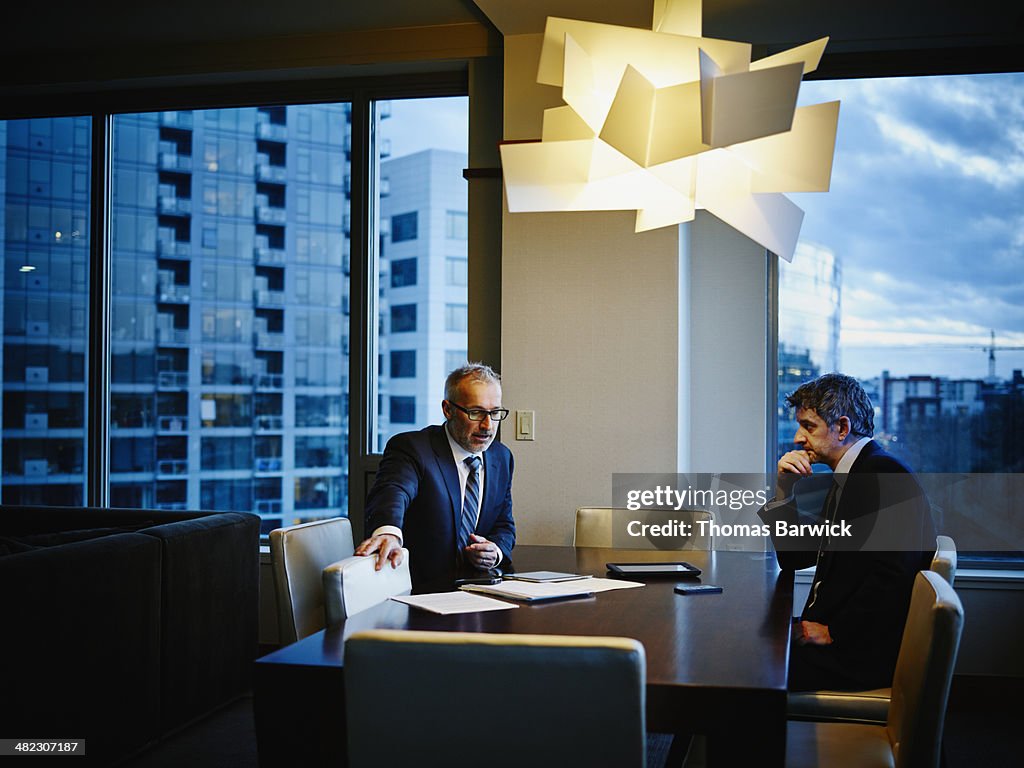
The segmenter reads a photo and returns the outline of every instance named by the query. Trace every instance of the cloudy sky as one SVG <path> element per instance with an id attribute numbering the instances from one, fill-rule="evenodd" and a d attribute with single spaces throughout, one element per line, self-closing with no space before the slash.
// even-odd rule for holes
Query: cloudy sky
<path id="1" fill-rule="evenodd" d="M 1024 74 L 806 82 L 801 89 L 802 104 L 840 99 L 840 120 L 831 189 L 828 193 L 791 196 L 806 212 L 801 238 L 824 245 L 837 253 L 843 267 L 840 365 L 848 372 L 861 377 L 877 376 L 884 367 L 892 373 L 984 377 L 987 372 L 987 355 L 980 347 L 988 346 L 990 329 L 996 331 L 996 345 L 1024 346 Z M 1008 378 L 1013 368 L 1024 368 L 1024 351 L 997 351 L 997 375 Z"/>

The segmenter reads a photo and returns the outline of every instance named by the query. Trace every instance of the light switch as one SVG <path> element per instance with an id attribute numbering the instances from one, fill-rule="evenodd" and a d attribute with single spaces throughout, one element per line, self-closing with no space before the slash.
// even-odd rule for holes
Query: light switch
<path id="1" fill-rule="evenodd" d="M 532 410 L 520 410 L 516 412 L 516 440 L 527 440 L 531 441 L 535 440 L 535 429 L 534 416 L 535 412 Z"/>

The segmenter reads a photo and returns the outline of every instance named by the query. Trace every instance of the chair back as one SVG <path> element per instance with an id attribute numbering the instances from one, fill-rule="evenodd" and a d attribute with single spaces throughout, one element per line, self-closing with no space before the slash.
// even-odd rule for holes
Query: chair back
<path id="1" fill-rule="evenodd" d="M 353 554 L 354 546 L 350 521 L 346 518 L 331 518 L 273 530 L 269 535 L 278 608 L 279 639 L 282 644 L 292 643 L 325 627 L 325 616 L 322 571 L 328 565 Z"/>
<path id="2" fill-rule="evenodd" d="M 353 615 L 382 602 L 393 596 L 411 591 L 411 582 L 408 550 L 403 549 L 402 564 L 393 569 L 389 562 L 379 571 L 375 569 L 376 555 L 350 557 L 327 566 L 322 573 L 322 578 L 327 625 L 331 626 Z"/>
<path id="3" fill-rule="evenodd" d="M 596 507 L 579 507 L 576 512 L 573 546 L 581 547 L 595 547 L 652 550 L 713 550 L 713 535 L 706 525 L 703 531 L 697 521 L 713 522 L 714 517 L 711 511 L 700 509 L 660 510 L 643 510 L 633 511 L 622 508 Z M 688 525 L 689 534 L 667 535 L 653 535 L 642 525 L 655 525 L 662 526 L 673 521 Z M 618 536 L 614 533 L 617 525 L 622 528 Z M 637 521 L 640 525 L 629 525 L 633 521 Z M 635 530 L 637 535 L 630 535 Z"/>
<path id="4" fill-rule="evenodd" d="M 949 582 L 932 571 L 920 571 L 916 578 L 894 676 L 888 721 L 886 727 L 897 768 L 916 766 L 938 766 L 946 706 L 963 624 L 963 606 Z"/>
<path id="5" fill-rule="evenodd" d="M 954 584 L 957 565 L 957 549 L 954 541 L 950 536 L 940 535 L 936 537 L 936 551 L 931 563 L 930 569 L 940 575 L 950 584 Z"/>
<path id="6" fill-rule="evenodd" d="M 345 644 L 345 689 L 350 766 L 379 768 L 384 744 L 388 762 L 397 765 L 449 765 L 474 744 L 486 750 L 481 762 L 491 768 L 572 765 L 642 768 L 645 764 L 645 653 L 637 640 L 622 638 L 379 630 L 355 633 Z"/>

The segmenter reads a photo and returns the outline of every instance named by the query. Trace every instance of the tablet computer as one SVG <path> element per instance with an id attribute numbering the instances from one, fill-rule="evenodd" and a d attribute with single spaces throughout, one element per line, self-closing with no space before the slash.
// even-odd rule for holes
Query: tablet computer
<path id="1" fill-rule="evenodd" d="M 661 576 L 684 577 L 695 577 L 700 576 L 702 570 L 687 562 L 655 562 L 633 563 L 606 563 L 607 570 L 614 574 L 624 576 Z"/>

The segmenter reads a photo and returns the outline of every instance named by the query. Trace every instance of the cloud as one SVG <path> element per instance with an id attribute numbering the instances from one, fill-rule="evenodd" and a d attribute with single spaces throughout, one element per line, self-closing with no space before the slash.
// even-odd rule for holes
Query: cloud
<path id="1" fill-rule="evenodd" d="M 1001 190 L 1015 186 L 1024 181 L 1024 157 L 1017 153 L 1009 157 L 997 158 L 980 153 L 976 149 L 936 139 L 924 128 L 902 121 L 890 114 L 880 113 L 875 116 L 876 123 L 884 138 L 902 149 L 905 154 L 921 156 L 930 160 L 940 168 L 957 171 L 965 177 L 979 179 Z"/>

